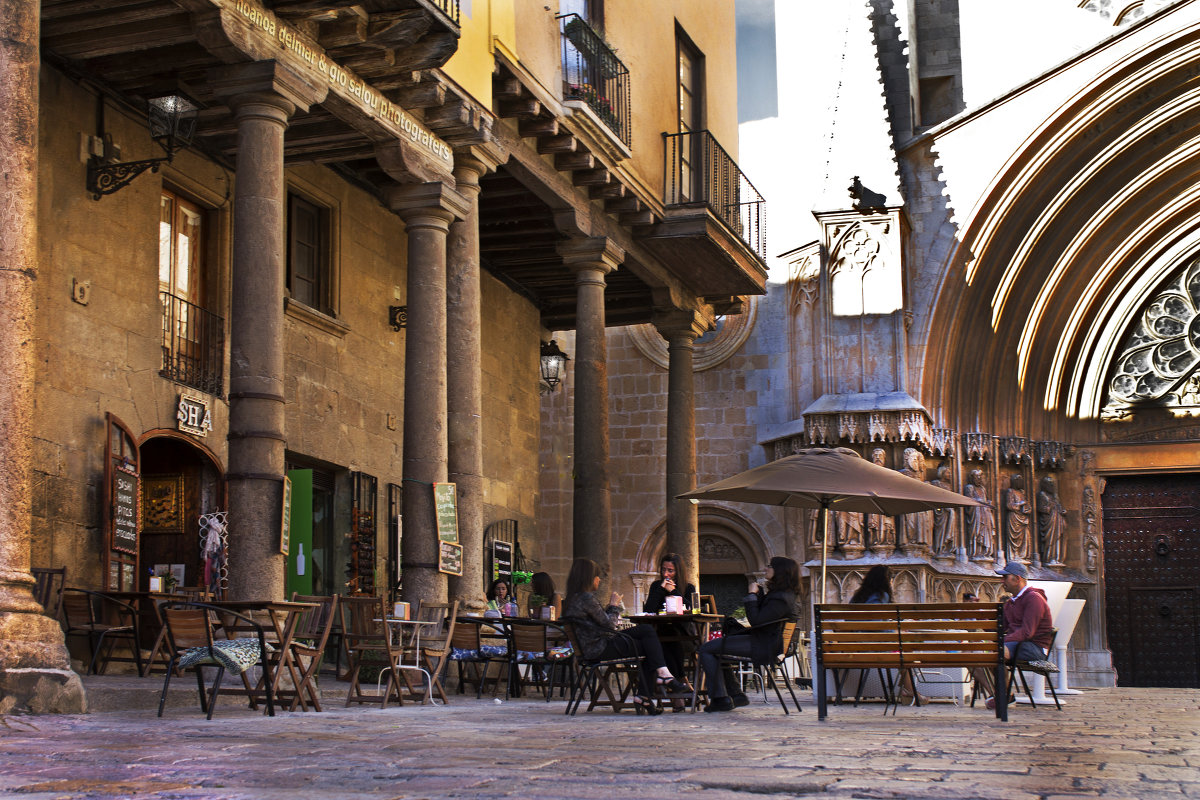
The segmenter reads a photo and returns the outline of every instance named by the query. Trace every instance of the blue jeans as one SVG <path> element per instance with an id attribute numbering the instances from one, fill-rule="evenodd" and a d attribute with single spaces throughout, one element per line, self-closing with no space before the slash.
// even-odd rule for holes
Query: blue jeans
<path id="1" fill-rule="evenodd" d="M 750 658 L 752 651 L 751 635 L 732 635 L 710 641 L 701 646 L 698 654 L 700 665 L 705 675 L 708 694 L 710 699 L 728 697 L 726 678 L 719 657 L 723 654 Z M 732 676 L 728 679 L 732 682 Z"/>
<path id="2" fill-rule="evenodd" d="M 1015 658 L 1019 661 L 1028 661 L 1043 660 L 1047 659 L 1047 654 L 1042 648 L 1032 641 L 1028 640 L 1020 642 L 1004 642 L 1007 653 L 1007 659 L 1011 661 Z"/>

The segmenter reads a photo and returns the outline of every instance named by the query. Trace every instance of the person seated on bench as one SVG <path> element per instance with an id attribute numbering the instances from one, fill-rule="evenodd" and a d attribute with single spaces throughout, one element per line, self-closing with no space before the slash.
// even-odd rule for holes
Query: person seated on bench
<path id="1" fill-rule="evenodd" d="M 978 686 L 980 695 L 990 697 L 994 694 L 994 675 L 991 669 L 981 667 L 976 667 L 972 669 L 972 675 L 973 679 Z M 965 591 L 962 597 L 963 603 L 978 603 L 979 599 L 977 593 L 970 591 Z"/>
<path id="2" fill-rule="evenodd" d="M 1044 592 L 1040 589 L 1028 585 L 1028 571 L 1026 566 L 1018 561 L 1009 561 L 1002 570 L 995 571 L 1003 577 L 1003 588 L 1013 596 L 1004 605 L 1005 636 L 1004 641 L 1007 659 L 1011 661 L 1045 661 L 1053 639 L 1053 628 L 1051 614 Z M 994 709 L 994 698 L 989 698 L 986 704 L 987 708 Z"/>
<path id="3" fill-rule="evenodd" d="M 864 577 L 863 582 L 848 602 L 854 604 L 887 604 L 893 602 L 889 571 L 887 565 L 879 564 L 872 567 Z M 915 693 L 911 669 L 904 669 L 901 674 L 901 684 L 900 701 L 906 703 L 913 703 Z M 923 695 L 916 695 L 916 705 L 926 705 L 930 699 Z"/>
<path id="4" fill-rule="evenodd" d="M 724 654 L 751 658 L 755 665 L 768 664 L 783 651 L 782 622 L 794 618 L 796 601 L 800 588 L 799 565 L 789 557 L 771 557 L 765 576 L 766 584 L 765 589 L 754 582 L 743 602 L 750 627 L 741 632 L 726 633 L 723 637 L 707 642 L 699 648 L 699 661 L 705 675 L 709 701 L 706 712 L 721 712 L 748 705 L 749 701 L 743 692 L 737 691 L 731 676 L 727 676 L 721 668 L 720 656 Z M 731 697 L 727 685 L 734 685 L 736 690 Z"/>

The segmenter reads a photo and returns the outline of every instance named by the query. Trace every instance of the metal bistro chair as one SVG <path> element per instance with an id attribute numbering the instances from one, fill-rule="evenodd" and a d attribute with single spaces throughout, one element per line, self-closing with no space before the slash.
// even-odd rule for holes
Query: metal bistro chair
<path id="1" fill-rule="evenodd" d="M 45 615 L 55 619 L 60 619 L 63 588 L 65 584 L 66 566 L 58 568 L 32 568 L 31 572 L 35 580 L 33 594 L 36 601 L 43 606 Z"/>
<path id="2" fill-rule="evenodd" d="M 137 674 L 142 674 L 142 664 L 137 610 L 132 605 L 99 592 L 84 589 L 68 588 L 63 590 L 62 599 L 63 618 L 66 637 L 82 637 L 88 642 L 90 653 L 88 674 L 102 674 L 111 661 L 136 663 Z M 118 641 L 125 642 L 132 652 L 132 657 L 121 658 L 113 656 L 112 651 Z"/>
<path id="3" fill-rule="evenodd" d="M 256 664 L 263 667 L 264 686 L 271 686 L 270 648 L 261 625 L 247 616 L 204 603 L 192 601 L 166 601 L 161 608 L 171 654 L 159 703 L 158 716 L 162 718 L 170 683 L 176 669 L 185 670 L 191 668 L 195 670 L 201 710 L 206 712 L 206 718 L 211 721 L 225 670 L 241 675 Z M 214 637 L 213 611 L 227 620 L 235 618 L 254 634 L 251 638 L 219 639 Z M 211 690 L 205 688 L 203 676 L 203 667 L 216 667 L 216 673 Z M 267 715 L 274 716 L 273 694 L 268 690 L 266 694 Z"/>
<path id="4" fill-rule="evenodd" d="M 719 660 L 724 664 L 741 667 L 751 665 L 763 683 L 763 691 L 765 700 L 767 681 L 775 692 L 786 715 L 790 713 L 779 687 L 780 682 L 786 687 L 798 712 L 802 709 L 784 669 L 784 661 L 796 635 L 797 624 L 793 621 L 778 622 L 777 621 L 747 629 L 763 628 L 782 624 L 782 647 L 780 652 L 774 655 L 769 663 L 761 665 L 753 665 L 749 657 L 722 654 Z"/>
<path id="5" fill-rule="evenodd" d="M 1047 659 L 1029 660 L 1022 660 L 1015 657 L 1007 662 L 1009 673 L 1007 684 L 1010 699 L 1013 695 L 1014 682 L 1019 678 L 1023 689 L 1032 707 L 1036 710 L 1037 705 L 1032 692 L 1026 678 L 1026 672 L 1043 676 L 1045 685 L 1049 690 L 1057 709 L 1061 711 L 1062 707 L 1055 690 L 1053 676 L 1059 672 L 1057 665 Z M 1052 629 L 1052 636 L 1057 636 L 1057 629 Z"/>

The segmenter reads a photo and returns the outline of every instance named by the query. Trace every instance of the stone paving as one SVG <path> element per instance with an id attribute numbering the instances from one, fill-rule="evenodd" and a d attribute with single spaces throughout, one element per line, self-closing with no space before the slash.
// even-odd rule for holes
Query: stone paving
<path id="1" fill-rule="evenodd" d="M 1112 689 L 1092 691 L 1067 699 L 1066 709 L 1015 707 L 1008 723 L 999 723 L 989 711 L 940 703 L 883 716 L 881 704 L 831 707 L 828 721 L 818 724 L 815 705 L 805 701 L 803 713 L 784 716 L 773 700 L 727 714 L 665 714 L 655 718 L 599 711 L 565 718 L 562 703 L 530 698 L 505 702 L 456 697 L 445 708 L 412 704 L 390 709 L 342 708 L 333 697 L 326 712 L 265 717 L 249 710 L 239 698 L 225 698 L 211 723 L 197 710 L 193 693 L 173 696 L 162 721 L 151 708 L 62 717 L 0 717 L 0 796 L 37 800 L 91 798 L 322 800 L 326 798 L 501 798 L 611 800 L 677 797 L 716 800 L 799 797 L 844 798 L 938 798 L 1016 800 L 1071 798 L 1200 798 L 1200 690 Z"/>

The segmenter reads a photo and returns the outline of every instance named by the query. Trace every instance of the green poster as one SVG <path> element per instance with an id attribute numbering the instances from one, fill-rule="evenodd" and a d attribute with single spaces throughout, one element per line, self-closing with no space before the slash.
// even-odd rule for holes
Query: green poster
<path id="1" fill-rule="evenodd" d="M 291 483 L 289 554 L 285 555 L 286 570 L 286 594 L 289 599 L 294 591 L 305 595 L 313 593 L 312 571 L 314 563 L 312 555 L 313 533 L 313 470 L 290 470 L 286 473 Z"/>

